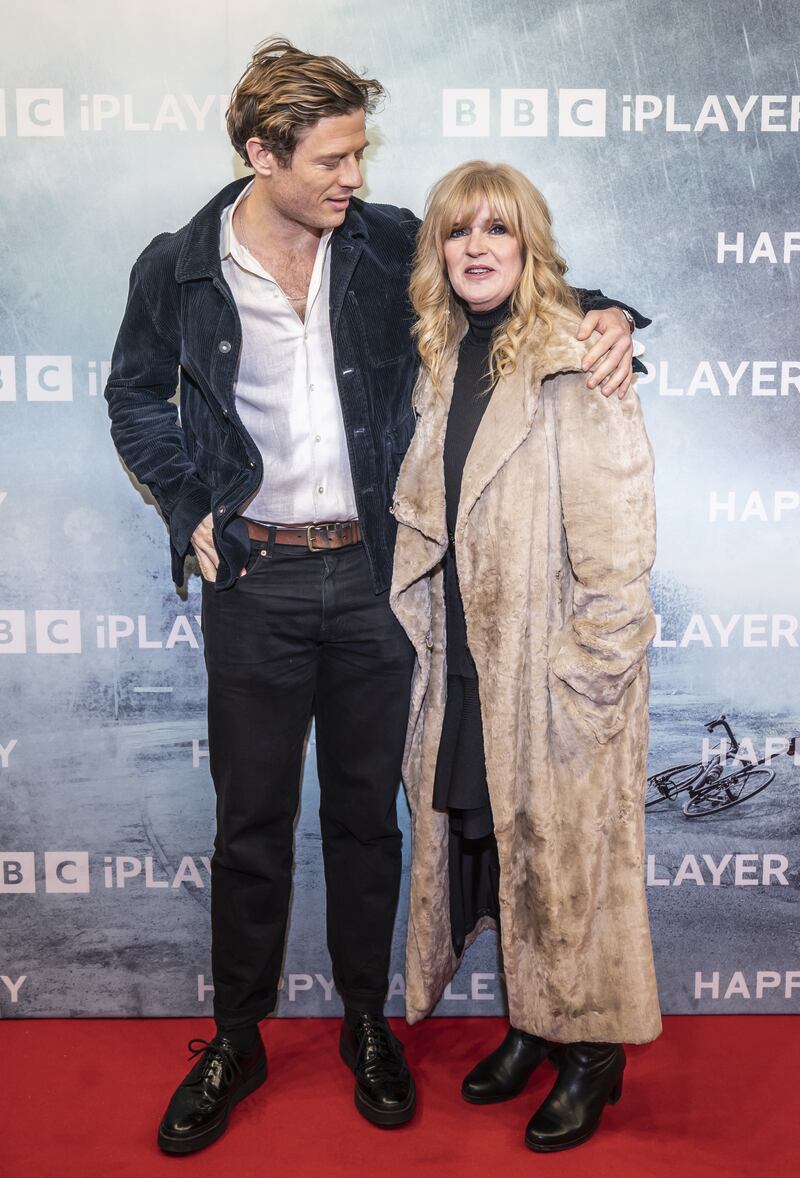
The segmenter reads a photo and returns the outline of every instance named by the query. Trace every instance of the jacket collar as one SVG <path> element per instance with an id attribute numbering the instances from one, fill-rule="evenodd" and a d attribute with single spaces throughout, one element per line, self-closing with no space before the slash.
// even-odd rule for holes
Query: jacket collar
<path id="1" fill-rule="evenodd" d="M 180 250 L 175 272 L 176 280 L 180 283 L 203 278 L 215 278 L 221 274 L 220 244 L 220 219 L 223 209 L 233 203 L 253 177 L 247 176 L 228 185 L 213 197 L 192 219 L 187 226 L 184 240 Z M 347 259 L 351 254 L 359 252 L 360 242 L 369 238 L 367 224 L 361 212 L 364 203 L 353 197 L 343 224 L 334 231 L 332 265 L 337 257 Z M 347 243 L 351 246 L 350 250 L 341 251 Z"/>

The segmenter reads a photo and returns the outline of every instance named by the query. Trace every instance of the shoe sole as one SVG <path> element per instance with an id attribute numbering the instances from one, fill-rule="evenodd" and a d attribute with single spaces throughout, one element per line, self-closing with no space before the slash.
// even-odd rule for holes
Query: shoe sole
<path id="1" fill-rule="evenodd" d="M 525 1139 L 525 1144 L 531 1151 L 544 1153 L 561 1152 L 579 1146 L 589 1140 L 595 1134 L 599 1125 L 593 1128 L 590 1132 L 578 1138 L 562 1144 L 546 1145 L 532 1143 Z"/>
<path id="2" fill-rule="evenodd" d="M 414 1114 L 416 1105 L 416 1094 L 413 1076 L 410 1080 L 410 1091 L 408 1099 L 403 1105 L 391 1110 L 385 1110 L 374 1105 L 363 1095 L 357 1086 L 355 1090 L 354 1101 L 356 1107 L 363 1117 L 372 1124 L 382 1128 L 391 1128 L 398 1127 L 410 1121 Z M 339 1052 L 342 1060 L 352 1073 L 355 1069 L 355 1062 L 349 1055 L 340 1041 Z"/>
<path id="3" fill-rule="evenodd" d="M 173 1155 L 181 1155 L 193 1153 L 202 1150 L 217 1140 L 226 1130 L 230 1113 L 239 1103 L 263 1084 L 267 1077 L 267 1064 L 265 1060 L 263 1065 L 243 1084 L 232 1101 L 224 1117 L 219 1124 L 191 1138 L 173 1138 L 165 1134 L 159 1129 L 157 1143 L 162 1152 Z"/>
<path id="4" fill-rule="evenodd" d="M 488 1105 L 506 1102 L 518 1098 L 524 1091 L 527 1086 L 527 1082 L 526 1085 L 519 1089 L 509 1093 L 484 1097 L 479 1097 L 468 1095 L 462 1088 L 461 1095 L 464 1101 L 473 1105 Z"/>

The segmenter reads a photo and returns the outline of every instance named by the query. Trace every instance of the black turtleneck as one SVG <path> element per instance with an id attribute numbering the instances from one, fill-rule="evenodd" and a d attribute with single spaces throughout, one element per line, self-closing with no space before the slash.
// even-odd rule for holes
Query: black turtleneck
<path id="1" fill-rule="evenodd" d="M 450 560 L 446 578 L 447 620 L 447 655 L 448 673 L 474 678 L 477 674 L 467 645 L 463 606 L 457 580 L 453 543 L 464 467 L 480 423 L 491 398 L 493 387 L 489 371 L 489 358 L 494 330 L 509 315 L 508 301 L 485 313 L 467 310 L 468 330 L 461 342 L 444 444 L 444 467 L 447 529 L 450 542 Z"/>
<path id="2" fill-rule="evenodd" d="M 491 397 L 492 385 L 489 373 L 489 358 L 494 330 L 508 316 L 508 304 L 504 303 L 495 309 L 485 312 L 467 311 L 468 329 L 461 342 L 447 426 L 444 449 L 445 483 L 448 533 L 451 540 L 454 534 L 464 466 L 479 425 Z"/>

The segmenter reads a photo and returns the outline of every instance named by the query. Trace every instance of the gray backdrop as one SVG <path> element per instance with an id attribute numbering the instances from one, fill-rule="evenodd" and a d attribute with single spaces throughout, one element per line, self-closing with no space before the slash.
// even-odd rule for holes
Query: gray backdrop
<path id="1" fill-rule="evenodd" d="M 156 510 L 120 465 L 109 439 L 102 389 L 133 259 L 156 232 L 177 228 L 238 171 L 221 123 L 228 95 L 257 41 L 280 32 L 307 49 L 336 54 L 385 82 L 391 97 L 375 120 L 366 171 L 368 197 L 421 209 L 431 181 L 466 158 L 505 159 L 526 171 L 549 199 L 574 283 L 617 293 L 655 319 L 641 337 L 649 370 L 639 387 L 658 464 L 659 552 L 653 592 L 661 628 L 652 652 L 652 769 L 699 758 L 706 721 L 725 711 L 756 751 L 800 727 L 797 693 L 800 483 L 797 444 L 800 356 L 796 275 L 799 271 L 797 6 L 790 0 L 713 3 L 539 0 L 418 0 L 387 5 L 341 0 L 111 3 L 29 0 L 24 9 L 4 5 L 0 105 L 3 219 L 0 314 L 0 1016 L 184 1014 L 210 1011 L 208 859 L 213 835 L 197 578 L 180 597 L 170 583 L 165 531 Z M 800 992 L 797 913 L 800 764 L 783 755 L 770 788 L 744 805 L 693 823 L 673 801 L 648 815 L 648 887 L 664 1012 L 796 1011 Z M 326 950 L 314 756 L 309 747 L 297 833 L 294 903 L 279 1014 L 337 1014 Z M 503 1007 L 494 940 L 487 934 L 472 949 L 438 1013 L 496 1013 Z M 396 930 L 390 1012 L 402 1012 L 402 916 Z"/>

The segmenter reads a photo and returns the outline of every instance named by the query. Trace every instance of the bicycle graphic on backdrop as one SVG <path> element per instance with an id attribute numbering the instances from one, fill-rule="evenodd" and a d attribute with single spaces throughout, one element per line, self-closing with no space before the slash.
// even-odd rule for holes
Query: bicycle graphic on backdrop
<path id="1" fill-rule="evenodd" d="M 730 745 L 713 754 L 708 761 L 675 766 L 650 776 L 647 781 L 644 807 L 649 808 L 675 798 L 684 792 L 689 794 L 682 807 L 684 815 L 689 818 L 701 818 L 733 807 L 753 797 L 765 789 L 775 778 L 775 770 L 765 764 L 775 755 L 772 751 L 759 760 L 742 765 L 735 763 L 740 744 L 724 714 L 717 719 L 703 724 L 709 734 L 721 726 L 726 732 Z M 784 752 L 791 757 L 795 755 L 796 737 L 791 737 Z M 729 769 L 728 758 L 732 754 L 733 764 Z"/>

